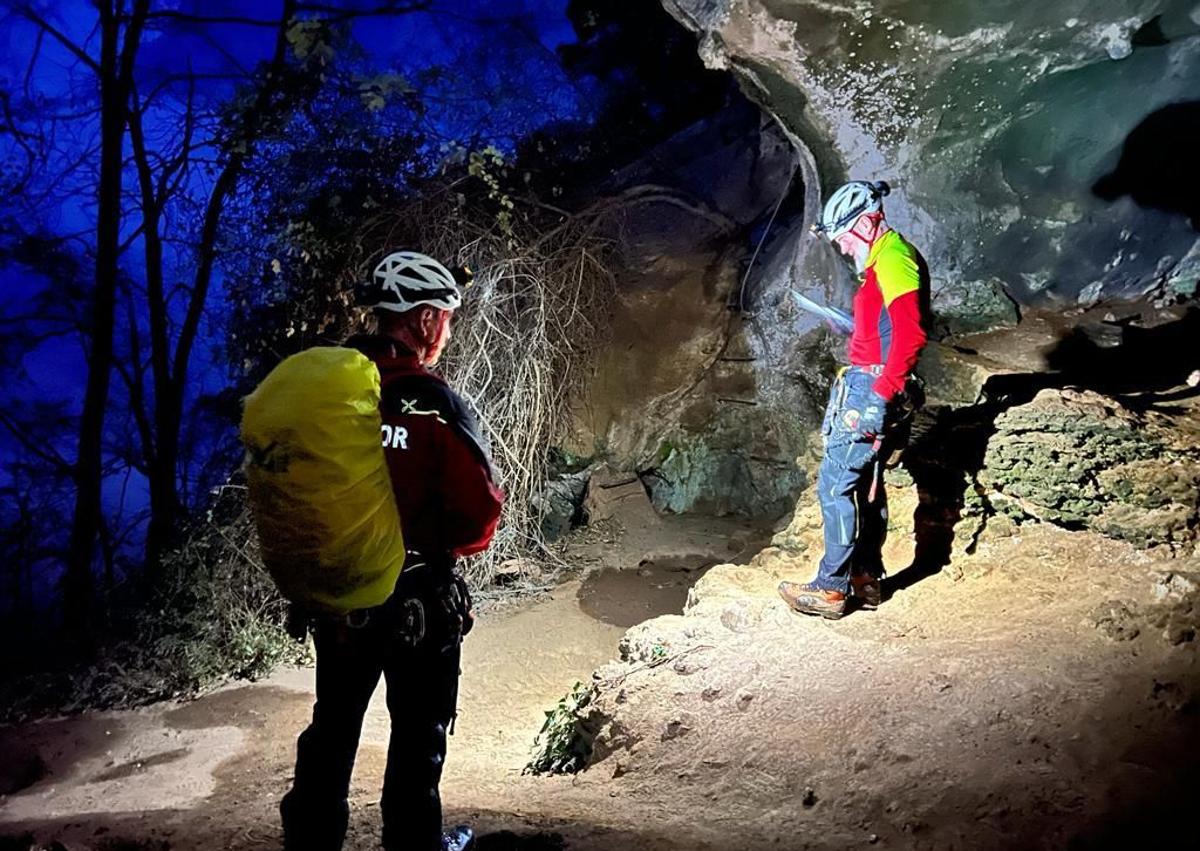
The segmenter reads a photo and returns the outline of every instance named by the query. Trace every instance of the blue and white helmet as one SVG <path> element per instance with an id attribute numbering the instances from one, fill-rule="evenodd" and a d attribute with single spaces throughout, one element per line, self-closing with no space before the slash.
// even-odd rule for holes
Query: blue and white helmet
<path id="1" fill-rule="evenodd" d="M 386 255 L 375 267 L 369 280 L 363 284 L 360 299 L 363 306 L 400 313 L 425 305 L 445 310 L 455 310 L 463 303 L 456 277 L 446 266 L 424 254 L 408 251 L 400 251 Z"/>
<path id="2" fill-rule="evenodd" d="M 859 217 L 865 213 L 882 212 L 882 198 L 890 193 L 890 186 L 884 181 L 871 182 L 861 181 L 855 181 L 845 184 L 835 191 L 825 205 L 819 222 L 812 226 L 813 233 L 822 234 L 832 240 L 850 230 Z"/>

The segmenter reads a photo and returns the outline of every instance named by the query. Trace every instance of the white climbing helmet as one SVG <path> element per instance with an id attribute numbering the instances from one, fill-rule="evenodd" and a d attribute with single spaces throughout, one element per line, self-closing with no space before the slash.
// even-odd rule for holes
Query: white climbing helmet
<path id="1" fill-rule="evenodd" d="M 822 234 L 833 240 L 850 229 L 862 214 L 882 212 L 882 198 L 890 193 L 890 186 L 884 181 L 871 182 L 861 181 L 853 181 L 842 186 L 834 192 L 825 205 L 819 222 L 812 226 L 813 233 Z"/>
<path id="2" fill-rule="evenodd" d="M 424 254 L 408 251 L 399 251 L 387 255 L 375 266 L 370 280 L 364 284 L 360 300 L 364 306 L 401 313 L 422 305 L 426 305 L 445 310 L 456 310 L 461 304 L 462 300 L 455 274 L 440 262 Z M 470 276 L 468 269 L 460 277 Z"/>

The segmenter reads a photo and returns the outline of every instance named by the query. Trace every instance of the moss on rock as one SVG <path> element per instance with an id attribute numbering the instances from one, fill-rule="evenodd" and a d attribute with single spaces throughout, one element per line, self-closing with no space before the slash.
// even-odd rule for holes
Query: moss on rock
<path id="1" fill-rule="evenodd" d="M 1200 519 L 1197 496 L 1200 491 L 1200 453 L 1173 440 L 1163 425 L 1123 406 L 1116 400 L 1090 391 L 1046 389 L 1038 393 L 1032 401 L 1004 412 L 995 420 L 996 431 L 988 444 L 979 481 L 998 497 L 992 502 L 1016 516 L 1027 516 L 1069 527 L 1088 528 L 1146 547 L 1158 545 L 1192 546 Z"/>

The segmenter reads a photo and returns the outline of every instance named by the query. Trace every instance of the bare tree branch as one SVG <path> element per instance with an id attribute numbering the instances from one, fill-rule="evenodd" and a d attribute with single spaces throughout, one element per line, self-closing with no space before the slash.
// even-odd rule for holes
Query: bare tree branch
<path id="1" fill-rule="evenodd" d="M 0 422 L 25 449 L 43 461 L 53 465 L 58 472 L 68 473 L 73 469 L 73 465 L 65 459 L 46 443 L 36 440 L 17 422 L 7 413 L 0 411 Z"/>
<path id="2" fill-rule="evenodd" d="M 191 72 L 189 63 L 189 82 L 184 121 L 184 130 L 178 154 L 175 159 L 162 170 L 158 188 L 158 197 L 160 205 L 178 189 L 187 172 L 187 165 L 192 148 L 192 140 L 195 127 L 194 104 L 195 84 L 196 78 Z M 172 175 L 177 175 L 175 180 L 171 181 Z"/>
<path id="3" fill-rule="evenodd" d="M 218 24 L 239 25 L 274 28 L 280 26 L 280 21 L 276 19 L 263 19 L 232 15 L 226 16 L 211 16 L 195 15 L 175 10 L 156 10 L 148 14 L 148 20 L 169 20 L 201 25 Z"/>
<path id="4" fill-rule="evenodd" d="M 430 0 L 415 0 L 404 3 L 394 2 L 364 9 L 348 9 L 340 6 L 316 3 L 296 5 L 295 12 L 322 13 L 329 16 L 323 20 L 338 22 L 363 17 L 373 17 L 400 15 L 427 10 L 431 4 Z M 279 27 L 283 21 L 276 19 L 267 19 L 233 15 L 220 15 L 212 16 L 198 15 L 172 10 L 158 10 L 148 14 L 149 20 L 169 20 L 202 25 L 237 25 L 270 28 Z"/>
<path id="5" fill-rule="evenodd" d="M 321 19 L 334 24 L 361 18 L 374 17 L 384 17 L 408 14 L 428 10 L 431 4 L 428 0 L 404 4 L 390 3 L 369 9 L 349 10 L 325 4 L 302 4 L 297 11 L 324 13 L 328 16 Z"/>
<path id="6" fill-rule="evenodd" d="M 124 254 L 143 233 L 145 226 L 144 222 L 140 224 L 130 233 L 128 237 L 119 244 L 118 249 L 118 254 Z"/>
<path id="7" fill-rule="evenodd" d="M 116 368 L 130 395 L 130 407 L 136 423 L 142 447 L 142 468 L 147 469 L 153 466 L 154 452 L 154 440 L 153 431 L 146 409 L 143 370 L 140 366 L 132 370 L 118 358 L 115 362 Z"/>
<path id="8" fill-rule="evenodd" d="M 31 82 L 34 70 L 41 51 L 41 47 L 45 36 L 45 31 L 39 28 L 36 37 L 33 51 L 31 52 L 30 59 L 24 76 L 23 87 L 24 94 L 27 99 L 31 97 Z"/>
<path id="9" fill-rule="evenodd" d="M 198 262 L 190 301 L 176 348 L 173 370 L 173 385 L 181 398 L 192 349 L 204 311 L 215 257 L 218 224 L 227 198 L 233 190 L 249 149 L 248 143 L 230 155 L 214 186 L 205 210 L 201 231 Z M 283 14 L 269 68 L 249 114 L 260 114 L 267 108 L 270 98 L 268 81 L 278 78 L 283 69 L 287 53 L 287 21 L 293 20 L 297 7 L 293 0 L 284 0 Z"/>
<path id="10" fill-rule="evenodd" d="M 63 33 L 35 11 L 29 4 L 22 4 L 17 9 L 18 13 L 37 26 L 44 32 L 50 35 L 97 75 L 101 73 L 101 65 L 84 50 L 73 42 Z"/>

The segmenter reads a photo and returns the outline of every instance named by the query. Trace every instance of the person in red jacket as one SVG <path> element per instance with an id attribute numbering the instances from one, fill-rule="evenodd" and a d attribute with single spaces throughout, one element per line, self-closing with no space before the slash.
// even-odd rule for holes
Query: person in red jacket
<path id="1" fill-rule="evenodd" d="M 461 641 L 474 622 L 466 586 L 455 570 L 455 559 L 485 550 L 495 533 L 503 501 L 475 420 L 463 399 L 432 371 L 449 340 L 452 314 L 461 305 L 458 276 L 431 257 L 403 250 L 383 257 L 361 295 L 378 317 L 378 334 L 356 336 L 346 342 L 375 361 L 381 376 L 382 441 L 401 519 L 407 555 L 392 598 L 377 608 L 353 612 L 343 618 L 313 617 L 316 652 L 316 703 L 311 724 L 299 737 L 293 786 L 281 803 L 285 851 L 331 851 L 342 847 L 349 821 L 348 791 L 364 714 L 381 676 L 386 679 L 391 731 L 381 802 L 384 849 L 422 851 L 462 851 L 473 844 L 473 833 L 464 825 L 443 833 L 439 786 L 448 733 L 455 718 Z"/>
<path id="2" fill-rule="evenodd" d="M 881 199 L 890 192 L 887 183 L 855 181 L 842 186 L 830 197 L 814 230 L 827 236 L 853 262 L 864 279 L 853 300 L 853 330 L 848 345 L 849 367 L 842 369 L 833 385 L 822 428 L 825 451 L 816 484 L 822 511 L 825 550 L 814 581 L 806 583 L 782 582 L 778 591 L 791 608 L 800 613 L 839 619 L 846 611 L 847 597 L 853 594 L 866 609 L 880 604 L 884 569 L 881 551 L 888 523 L 880 454 L 886 430 L 904 404 L 905 388 L 927 338 L 924 320 L 929 293 L 928 269 L 920 253 L 886 222 Z"/>

